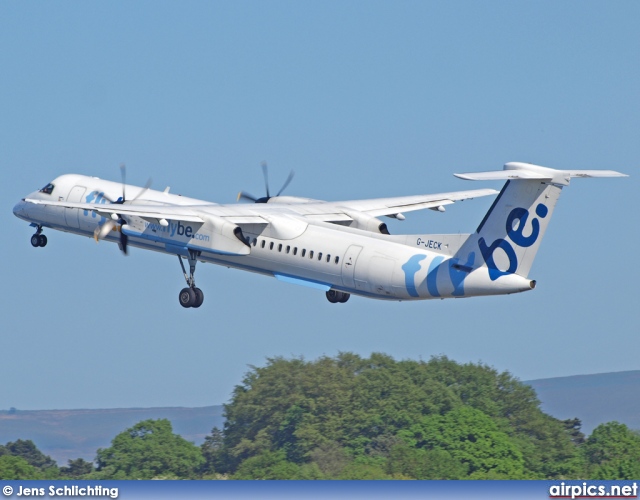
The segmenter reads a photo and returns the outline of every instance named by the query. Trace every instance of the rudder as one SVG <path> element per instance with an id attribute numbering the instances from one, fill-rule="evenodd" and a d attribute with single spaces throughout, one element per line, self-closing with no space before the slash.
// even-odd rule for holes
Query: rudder
<path id="1" fill-rule="evenodd" d="M 624 176 L 618 172 L 578 170 L 562 171 L 534 165 L 514 162 L 506 164 L 502 171 L 461 174 L 454 174 L 458 177 L 470 180 L 507 180 L 502 190 L 479 225 L 475 234 L 471 235 L 457 255 L 462 255 L 478 250 L 488 269 L 490 279 L 494 281 L 504 275 L 515 274 L 527 277 L 563 187 L 569 184 L 571 177 L 603 177 Z M 475 267 L 483 264 L 479 261 Z"/>

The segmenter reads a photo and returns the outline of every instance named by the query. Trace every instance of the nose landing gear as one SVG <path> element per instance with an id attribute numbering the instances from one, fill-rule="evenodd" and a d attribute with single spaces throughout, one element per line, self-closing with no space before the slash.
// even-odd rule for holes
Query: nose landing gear
<path id="1" fill-rule="evenodd" d="M 186 308 L 192 307 L 197 308 L 201 306 L 204 299 L 204 295 L 201 289 L 196 287 L 192 288 L 188 287 L 182 289 L 179 294 L 179 299 L 180 305 Z"/>
<path id="2" fill-rule="evenodd" d="M 32 246 L 35 247 L 42 247 L 46 246 L 48 241 L 46 236 L 42 233 L 42 226 L 38 225 L 37 227 L 36 225 L 36 233 L 31 237 L 30 241 Z"/>
<path id="3" fill-rule="evenodd" d="M 194 276 L 198 253 L 189 249 L 189 259 L 190 271 L 188 276 L 183 261 L 182 256 L 178 255 L 179 260 L 188 287 L 182 289 L 179 294 L 179 302 L 182 307 L 187 308 L 197 308 L 201 306 L 204 300 L 204 294 L 201 289 L 196 287 Z"/>

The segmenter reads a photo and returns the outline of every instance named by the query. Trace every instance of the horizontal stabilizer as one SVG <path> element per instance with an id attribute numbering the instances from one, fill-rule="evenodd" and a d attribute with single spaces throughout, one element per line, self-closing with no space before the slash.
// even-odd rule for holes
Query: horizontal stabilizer
<path id="1" fill-rule="evenodd" d="M 493 171 L 469 173 L 458 174 L 454 174 L 456 177 L 467 180 L 500 180 L 521 179 L 532 180 L 530 179 L 549 180 L 553 177 L 548 175 L 526 170 L 519 171 L 505 170 Z"/>
<path id="2" fill-rule="evenodd" d="M 504 165 L 503 170 L 454 174 L 456 177 L 467 180 L 541 180 L 550 181 L 557 184 L 568 185 L 571 178 L 627 177 L 627 175 L 622 173 L 610 170 L 559 170 L 521 162 L 511 162 Z"/>
<path id="3" fill-rule="evenodd" d="M 566 172 L 572 177 L 594 178 L 609 177 L 628 177 L 628 175 L 616 171 L 608 170 L 568 170 L 564 172 Z"/>

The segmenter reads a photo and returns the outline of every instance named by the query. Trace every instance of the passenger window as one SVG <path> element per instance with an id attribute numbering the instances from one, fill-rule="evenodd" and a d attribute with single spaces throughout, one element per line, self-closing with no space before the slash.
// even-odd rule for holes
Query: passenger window
<path id="1" fill-rule="evenodd" d="M 305 257 L 306 251 L 306 249 L 302 249 L 301 256 L 304 257 Z"/>
<path id="2" fill-rule="evenodd" d="M 326 261 L 328 263 L 329 263 L 331 259 L 331 255 L 329 254 L 327 254 Z"/>
<path id="3" fill-rule="evenodd" d="M 313 250 L 309 252 L 309 258 L 312 259 L 313 259 L 314 252 Z"/>
<path id="4" fill-rule="evenodd" d="M 255 237 L 252 242 L 252 245 L 255 247 L 257 243 L 257 239 Z"/>
<path id="5" fill-rule="evenodd" d="M 286 248 L 286 252 L 288 255 L 290 251 L 290 247 L 291 248 L 288 244 Z"/>
<path id="6" fill-rule="evenodd" d="M 265 240 L 262 240 L 261 243 L 261 248 L 263 248 L 264 250 L 265 246 L 265 242 L 266 244 Z"/>
<path id="7" fill-rule="evenodd" d="M 41 192 L 47 194 L 51 194 L 55 186 L 51 183 L 48 183 L 46 186 L 39 190 Z"/>
<path id="8" fill-rule="evenodd" d="M 269 246 L 270 250 L 273 250 L 274 246 L 274 242 L 272 241 Z"/>
<path id="9" fill-rule="evenodd" d="M 297 256 L 297 249 L 298 251 L 297 247 L 294 247 L 293 252 L 294 257 L 296 254 Z"/>
<path id="10" fill-rule="evenodd" d="M 335 264 L 338 264 L 339 262 L 339 256 L 336 256 L 335 259 Z"/>
<path id="11" fill-rule="evenodd" d="M 282 250 L 283 245 L 281 244 L 279 244 L 278 247 L 278 251 L 281 252 Z"/>
<path id="12" fill-rule="evenodd" d="M 318 260 L 320 261 L 322 258 L 322 252 L 319 252 L 318 255 Z"/>

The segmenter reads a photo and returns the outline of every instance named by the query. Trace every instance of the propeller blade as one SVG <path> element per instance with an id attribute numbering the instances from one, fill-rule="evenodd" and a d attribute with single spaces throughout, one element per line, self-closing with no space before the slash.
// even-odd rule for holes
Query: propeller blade
<path id="1" fill-rule="evenodd" d="M 295 174 L 294 170 L 291 170 L 288 177 L 285 182 L 281 189 L 278 192 L 276 196 L 280 196 L 280 195 L 286 188 L 289 184 L 293 178 Z"/>
<path id="2" fill-rule="evenodd" d="M 103 198 L 107 200 L 109 202 L 113 204 L 115 203 L 119 203 L 119 201 L 117 200 L 112 200 L 108 195 L 104 194 L 103 193 L 102 198 Z"/>
<path id="3" fill-rule="evenodd" d="M 250 194 L 243 191 L 239 192 L 237 197 L 237 201 L 244 200 L 255 202 L 257 201 L 257 198 Z"/>
<path id="4" fill-rule="evenodd" d="M 269 186 L 268 173 L 268 167 L 266 161 L 262 161 L 261 164 L 265 184 L 266 196 L 258 198 L 248 193 L 243 191 L 239 192 L 237 197 L 237 201 L 244 200 L 251 201 L 255 203 L 268 203 L 271 198 Z M 294 170 L 292 169 L 280 190 L 278 192 L 276 196 L 280 196 L 280 195 L 288 186 L 291 182 L 295 174 Z"/>
<path id="5" fill-rule="evenodd" d="M 120 229 L 120 243 L 119 245 L 121 250 L 125 256 L 128 255 L 127 245 L 128 241 L 128 238 L 126 234 L 124 234 Z"/>
<path id="6" fill-rule="evenodd" d="M 268 181 L 268 167 L 266 161 L 263 161 L 261 164 L 263 172 L 263 174 L 265 182 L 266 193 L 266 197 L 269 198 L 270 196 Z"/>
<path id="7" fill-rule="evenodd" d="M 116 224 L 116 222 L 112 220 L 108 220 L 100 226 L 96 227 L 94 231 L 94 238 L 97 243 L 99 240 L 104 239 L 113 228 Z"/>
<path id="8" fill-rule="evenodd" d="M 126 199 L 125 193 L 126 179 L 126 167 L 124 163 L 121 163 L 120 166 L 122 182 L 122 201 L 119 203 L 123 203 Z"/>
<path id="9" fill-rule="evenodd" d="M 132 203 L 137 199 L 141 197 L 150 187 L 152 183 L 152 178 L 149 178 L 146 183 L 142 190 L 132 199 L 130 203 Z"/>

